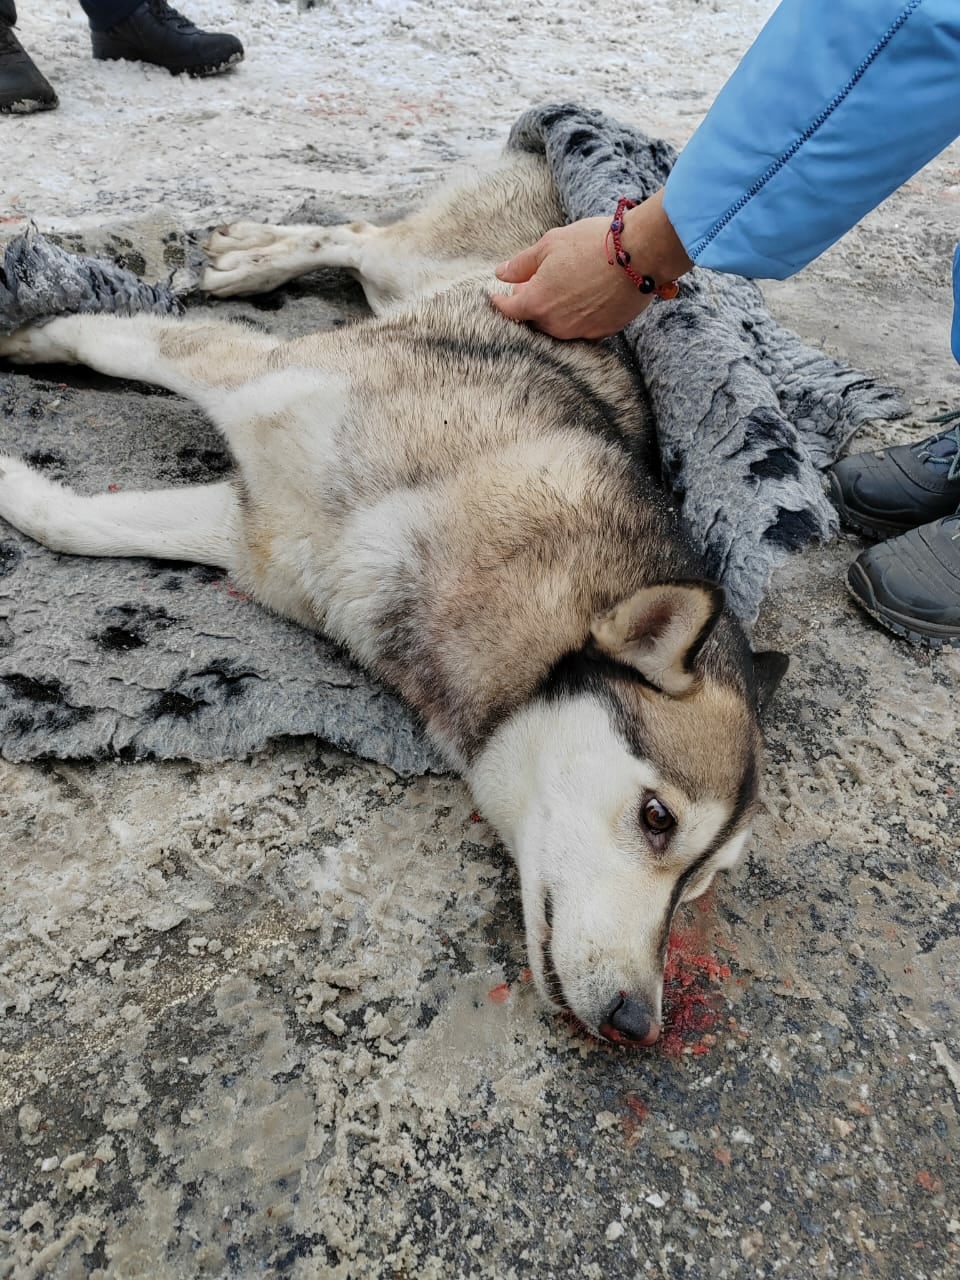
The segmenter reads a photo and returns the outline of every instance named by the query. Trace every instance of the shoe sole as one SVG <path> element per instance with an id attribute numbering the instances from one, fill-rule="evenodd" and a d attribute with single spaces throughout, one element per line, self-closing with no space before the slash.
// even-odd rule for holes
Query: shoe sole
<path id="1" fill-rule="evenodd" d="M 55 95 L 52 99 L 42 99 L 28 98 L 5 104 L 0 104 L 0 114 L 7 114 L 24 115 L 54 109 L 59 105 L 58 99 Z"/>
<path id="2" fill-rule="evenodd" d="M 934 626 L 884 608 L 877 602 L 870 581 L 858 564 L 854 562 L 848 571 L 846 582 L 847 590 L 860 607 L 885 629 L 914 645 L 937 651 L 945 646 L 960 647 L 960 635 Z M 921 626 L 929 629 L 920 631 Z"/>
<path id="3" fill-rule="evenodd" d="M 837 510 L 843 525 L 876 540 L 884 540 L 909 531 L 917 526 L 912 524 L 890 523 L 871 519 L 849 509 L 845 502 L 840 484 L 833 472 L 828 472 L 829 497 Z M 921 520 L 917 524 L 925 522 Z"/>
<path id="4" fill-rule="evenodd" d="M 243 52 L 232 56 L 220 63 L 185 69 L 186 74 L 194 78 L 202 78 L 219 74 L 224 72 L 243 61 L 244 57 Z M 176 70 L 171 69 L 171 74 L 178 74 Z"/>
<path id="5" fill-rule="evenodd" d="M 171 67 L 161 63 L 153 63 L 146 59 L 123 53 L 93 52 L 94 60 L 109 61 L 137 61 L 164 68 L 169 71 L 171 75 L 181 75 L 185 74 L 193 78 L 201 78 L 216 75 L 226 71 L 243 61 L 245 53 L 239 52 L 220 62 L 216 63 Z"/>

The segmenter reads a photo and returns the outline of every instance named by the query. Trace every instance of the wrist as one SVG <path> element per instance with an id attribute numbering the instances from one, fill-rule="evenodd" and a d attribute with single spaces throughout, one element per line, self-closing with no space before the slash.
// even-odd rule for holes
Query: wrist
<path id="1" fill-rule="evenodd" d="M 629 254 L 635 270 L 654 279 L 657 285 L 677 279 L 690 270 L 693 264 L 663 209 L 663 190 L 626 212 L 623 219 L 622 244 Z"/>

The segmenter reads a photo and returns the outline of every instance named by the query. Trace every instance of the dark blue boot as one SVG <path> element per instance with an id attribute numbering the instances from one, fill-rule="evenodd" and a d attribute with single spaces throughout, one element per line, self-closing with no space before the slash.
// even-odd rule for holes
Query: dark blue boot
<path id="1" fill-rule="evenodd" d="M 953 513 L 960 504 L 960 414 L 953 413 L 934 420 L 947 428 L 929 438 L 911 445 L 896 446 L 874 453 L 861 453 L 842 458 L 827 472 L 830 494 L 844 524 L 874 537 L 893 536 Z"/>
<path id="2" fill-rule="evenodd" d="M 192 76 L 212 75 L 226 70 L 243 59 L 244 51 L 241 42 L 232 34 L 204 32 L 162 0 L 145 0 L 126 19 L 105 30 L 91 29 L 93 57 L 104 60 L 130 60 L 141 61 L 164 67 L 174 74 L 185 73 Z"/>
<path id="3" fill-rule="evenodd" d="M 16 12 L 11 0 L 0 0 L 0 113 L 23 114 L 55 108 L 58 104 L 57 95 L 26 52 L 15 35 L 13 28 L 16 18 Z"/>
<path id="4" fill-rule="evenodd" d="M 855 600 L 885 627 L 913 643 L 935 648 L 945 645 L 960 645 L 960 516 L 959 512 L 869 548 L 861 554 L 848 570 L 848 587 Z"/>

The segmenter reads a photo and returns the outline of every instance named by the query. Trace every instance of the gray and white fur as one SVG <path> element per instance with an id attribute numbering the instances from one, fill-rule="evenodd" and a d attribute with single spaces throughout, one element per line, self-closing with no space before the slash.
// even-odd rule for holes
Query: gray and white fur
<path id="1" fill-rule="evenodd" d="M 500 165 L 395 225 L 279 228 L 239 223 L 213 233 L 206 286 L 211 292 L 254 291 L 319 265 L 340 265 L 357 275 L 379 319 L 287 342 L 227 323 L 151 316 L 65 316 L 0 337 L 0 355 L 19 363 L 83 363 L 102 373 L 159 385 L 198 402 L 221 432 L 237 465 L 232 480 L 153 491 L 80 496 L 14 458 L 0 457 L 0 517 L 53 550 L 76 555 L 157 557 L 225 566 L 240 586 L 269 608 L 330 636 L 408 702 L 512 851 L 520 873 L 530 966 L 543 997 L 610 1041 L 647 1045 L 659 1035 L 665 954 L 672 911 L 738 860 L 748 838 L 760 771 L 759 703 L 784 669 L 779 656 L 757 658 L 653 475 L 654 449 L 645 394 L 619 357 L 601 344 L 558 342 L 502 319 L 489 304 L 493 265 L 533 240 L 557 220 L 556 192 L 543 158 L 513 150 Z"/>

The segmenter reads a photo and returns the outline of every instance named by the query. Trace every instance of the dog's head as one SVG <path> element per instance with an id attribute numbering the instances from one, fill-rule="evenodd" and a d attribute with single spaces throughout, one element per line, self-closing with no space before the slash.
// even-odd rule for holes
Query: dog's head
<path id="1" fill-rule="evenodd" d="M 676 582 L 647 587 L 594 620 L 587 645 L 558 664 L 540 695 L 495 732 L 470 777 L 483 810 L 511 846 L 520 874 L 530 966 L 542 995 L 556 1007 L 571 1011 L 591 1032 L 614 1041 L 648 1045 L 659 1037 L 665 959 L 671 919 L 678 904 L 703 894 L 718 871 L 733 867 L 745 847 L 756 802 L 761 750 L 758 712 L 787 667 L 781 654 L 752 655 L 739 627 L 723 610 L 722 590 L 706 582 Z"/>

